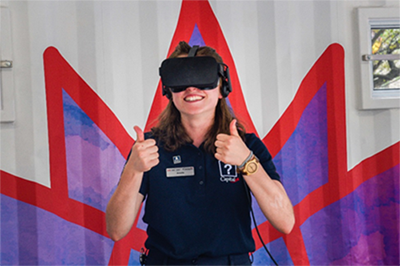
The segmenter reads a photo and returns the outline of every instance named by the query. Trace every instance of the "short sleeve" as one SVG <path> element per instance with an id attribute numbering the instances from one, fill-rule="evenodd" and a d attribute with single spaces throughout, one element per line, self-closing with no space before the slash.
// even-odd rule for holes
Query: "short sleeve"
<path id="1" fill-rule="evenodd" d="M 272 157 L 266 146 L 265 147 L 264 143 L 253 133 L 249 134 L 246 134 L 246 144 L 250 150 L 252 150 L 255 155 L 256 155 L 264 169 L 266 171 L 270 177 L 272 179 L 280 181 L 280 175 L 277 173 L 276 168 L 272 160 Z"/>

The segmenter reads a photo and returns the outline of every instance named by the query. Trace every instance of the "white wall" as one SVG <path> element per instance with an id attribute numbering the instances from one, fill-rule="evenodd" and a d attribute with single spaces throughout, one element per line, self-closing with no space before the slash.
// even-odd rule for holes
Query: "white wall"
<path id="1" fill-rule="evenodd" d="M 136 124 L 144 127 L 158 82 L 158 66 L 166 56 L 176 25 L 180 9 L 180 1 L 2 1 L 0 5 L 10 8 L 13 48 L 13 65 L 16 118 L 15 123 L 0 123 L 1 140 L 0 169 L 50 187 L 49 166 L 49 155 L 43 62 L 43 51 L 50 46 L 55 46 L 80 75 L 114 112 L 132 136 L 136 137 L 132 128 Z M 345 49 L 346 99 L 349 170 L 361 161 L 400 140 L 400 122 L 399 109 L 364 111 L 359 110 L 360 84 L 358 32 L 355 8 L 359 7 L 400 6 L 398 1 L 227 1 L 210 1 L 210 2 L 226 38 L 235 62 L 249 111 L 260 136 L 265 136 L 292 100 L 303 78 L 329 44 L 339 42 Z"/>

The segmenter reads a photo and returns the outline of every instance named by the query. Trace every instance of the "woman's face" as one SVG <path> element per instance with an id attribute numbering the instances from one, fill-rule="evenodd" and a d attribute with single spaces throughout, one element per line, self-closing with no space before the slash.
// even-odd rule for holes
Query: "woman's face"
<path id="1" fill-rule="evenodd" d="M 222 96 L 220 92 L 219 85 L 214 89 L 208 90 L 201 90 L 195 87 L 189 87 L 185 90 L 180 92 L 174 93 L 172 91 L 172 100 L 179 111 L 180 111 L 181 115 L 187 116 L 188 115 L 209 115 L 212 120 L 214 117 L 215 111 L 218 101 Z M 177 57 L 187 57 L 187 54 L 182 54 Z"/>
<path id="2" fill-rule="evenodd" d="M 179 111 L 180 111 L 181 115 L 188 116 L 196 116 L 200 115 L 209 116 L 211 120 L 214 116 L 216 107 L 218 103 L 218 100 L 222 98 L 219 87 L 218 85 L 216 88 L 209 90 L 201 90 L 195 87 L 189 87 L 185 90 L 181 92 L 172 93 L 172 100 Z"/>

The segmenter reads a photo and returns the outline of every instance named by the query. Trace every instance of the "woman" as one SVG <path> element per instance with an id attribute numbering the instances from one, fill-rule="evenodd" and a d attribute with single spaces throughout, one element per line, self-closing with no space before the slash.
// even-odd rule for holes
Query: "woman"
<path id="1" fill-rule="evenodd" d="M 265 216 L 276 229 L 283 233 L 289 233 L 294 225 L 293 208 L 273 164 L 271 156 L 261 140 L 253 134 L 246 134 L 243 127 L 233 115 L 226 102 L 227 91 L 225 87 L 226 77 L 222 77 L 214 88 L 201 88 L 190 86 L 180 89 L 166 88 L 165 93 L 170 100 L 168 105 L 159 118 L 159 124 L 145 135 L 139 127 L 135 126 L 137 138 L 121 176 L 120 182 L 107 207 L 106 215 L 108 232 L 111 238 L 116 241 L 124 237 L 130 230 L 135 220 L 142 202 L 147 197 L 143 221 L 148 224 L 146 246 L 149 251 L 146 265 L 184 265 L 188 264 L 251 265 L 248 254 L 256 249 L 251 233 L 250 206 L 250 194 L 247 188 L 252 192 Z M 193 56 L 191 48 L 186 42 L 180 42 L 170 58 L 179 58 Z M 212 48 L 204 46 L 197 49 L 196 57 L 212 57 L 222 66 L 222 59 Z"/>

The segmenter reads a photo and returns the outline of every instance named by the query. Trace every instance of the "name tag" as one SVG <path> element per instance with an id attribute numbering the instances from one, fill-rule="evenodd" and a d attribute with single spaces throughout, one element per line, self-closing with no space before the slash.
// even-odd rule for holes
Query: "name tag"
<path id="1" fill-rule="evenodd" d="M 178 168 L 167 168 L 166 171 L 166 176 L 169 177 L 177 177 L 190 176 L 194 176 L 194 167 L 180 167 Z"/>

